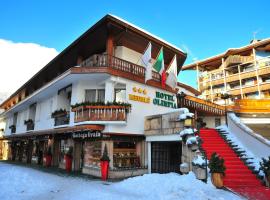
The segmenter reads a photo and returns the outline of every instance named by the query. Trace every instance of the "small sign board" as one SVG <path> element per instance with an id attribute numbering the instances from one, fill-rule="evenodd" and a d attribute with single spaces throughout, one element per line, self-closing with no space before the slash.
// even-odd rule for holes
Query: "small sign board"
<path id="1" fill-rule="evenodd" d="M 72 135 L 72 137 L 75 139 L 87 139 L 92 138 L 94 139 L 98 138 L 102 138 L 102 133 L 99 131 L 94 131 L 88 130 L 90 131 L 86 131 L 74 132 Z"/>

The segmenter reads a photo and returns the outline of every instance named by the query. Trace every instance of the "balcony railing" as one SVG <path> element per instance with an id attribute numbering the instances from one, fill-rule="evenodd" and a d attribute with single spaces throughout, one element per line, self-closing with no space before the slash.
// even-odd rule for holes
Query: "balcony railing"
<path id="1" fill-rule="evenodd" d="M 224 115 L 225 113 L 225 107 L 208 101 L 195 97 L 187 95 L 183 97 L 178 96 L 178 101 L 179 107 L 185 107 L 208 113 L 218 115 Z"/>
<path id="2" fill-rule="evenodd" d="M 76 113 L 75 114 L 74 122 L 93 121 L 126 121 L 127 117 L 127 108 L 124 106 L 79 106 L 81 107 L 73 108 L 72 111 Z"/>
<path id="3" fill-rule="evenodd" d="M 108 55 L 104 54 L 106 55 L 95 54 L 84 61 L 79 65 L 82 67 L 108 67 L 121 71 L 126 72 L 139 76 L 144 77 L 145 75 L 145 69 L 144 67 L 122 59 L 112 56 Z"/>

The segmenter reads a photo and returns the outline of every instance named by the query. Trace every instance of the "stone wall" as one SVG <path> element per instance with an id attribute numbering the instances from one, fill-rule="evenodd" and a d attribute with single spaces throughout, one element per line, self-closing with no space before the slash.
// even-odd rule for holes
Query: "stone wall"
<path id="1" fill-rule="evenodd" d="M 145 130 L 144 132 L 146 136 L 159 135 L 168 135 L 178 133 L 182 130 L 183 130 L 183 122 L 179 121 L 179 119 L 180 111 L 176 110 L 175 112 L 165 113 L 166 114 L 155 115 L 149 116 L 145 118 L 144 129 Z"/>

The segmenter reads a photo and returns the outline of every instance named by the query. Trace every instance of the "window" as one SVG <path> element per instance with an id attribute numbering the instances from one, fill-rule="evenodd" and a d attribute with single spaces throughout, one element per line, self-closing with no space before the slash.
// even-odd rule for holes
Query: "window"
<path id="1" fill-rule="evenodd" d="M 102 155 L 102 142 L 100 141 L 94 141 L 96 142 L 90 141 L 86 141 L 84 147 L 84 166 L 89 167 L 100 167 L 100 159 Z"/>
<path id="2" fill-rule="evenodd" d="M 36 103 L 31 105 L 30 104 L 29 113 L 29 119 L 33 119 L 31 120 L 35 121 L 36 109 Z"/>
<path id="3" fill-rule="evenodd" d="M 103 89 L 99 89 L 101 90 L 97 90 L 97 102 L 104 102 L 105 100 L 105 90 Z"/>
<path id="4" fill-rule="evenodd" d="M 114 100 L 117 102 L 126 102 L 126 89 L 115 89 L 115 96 Z"/>
<path id="5" fill-rule="evenodd" d="M 140 167 L 140 158 L 137 154 L 136 147 L 136 143 L 134 142 L 120 142 L 115 141 L 113 145 L 113 164 L 114 168 L 133 168 Z"/>
<path id="6" fill-rule="evenodd" d="M 13 118 L 13 125 L 15 125 L 15 127 L 17 123 L 18 113 L 14 113 Z"/>
<path id="7" fill-rule="evenodd" d="M 85 93 L 85 101 L 88 102 L 104 102 L 105 100 L 105 90 L 103 89 L 97 89 L 99 90 L 93 89 L 89 89 L 91 90 L 86 90 Z"/>
<path id="8" fill-rule="evenodd" d="M 67 154 L 69 151 L 72 155 L 73 151 L 73 148 L 71 142 L 71 140 L 67 139 L 63 140 L 61 140 L 60 143 L 60 153 L 59 162 L 65 163 L 64 162 L 64 158 L 66 153 Z"/>

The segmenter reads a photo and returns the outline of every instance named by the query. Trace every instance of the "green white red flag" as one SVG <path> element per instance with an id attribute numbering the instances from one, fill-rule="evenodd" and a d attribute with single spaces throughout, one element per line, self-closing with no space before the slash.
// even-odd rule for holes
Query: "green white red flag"
<path id="1" fill-rule="evenodd" d="M 154 69 L 161 75 L 162 87 L 165 87 L 166 77 L 166 73 L 164 65 L 164 60 L 163 47 L 162 47 L 159 52 L 158 56 L 157 56 L 155 64 L 153 66 Z"/>

